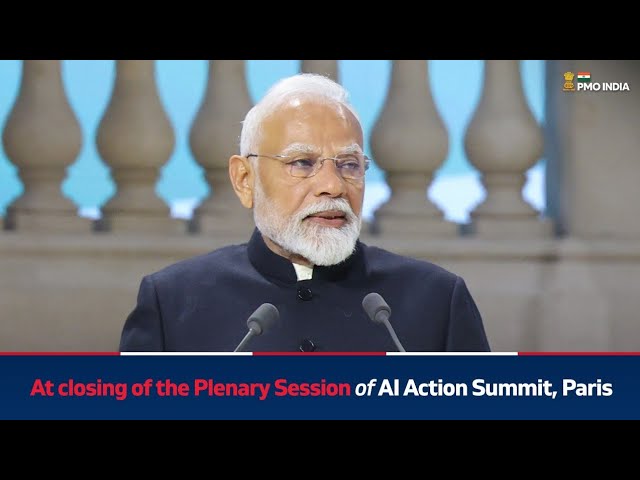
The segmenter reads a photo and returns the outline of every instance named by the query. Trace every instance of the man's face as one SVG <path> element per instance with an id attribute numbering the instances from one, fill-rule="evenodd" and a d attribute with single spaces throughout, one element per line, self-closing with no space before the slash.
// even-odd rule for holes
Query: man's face
<path id="1" fill-rule="evenodd" d="M 266 237 L 270 247 L 294 260 L 297 255 L 315 265 L 331 265 L 344 260 L 352 251 L 359 234 L 364 190 L 364 180 L 349 180 L 342 177 L 332 160 L 325 161 L 315 175 L 307 178 L 297 178 L 290 175 L 285 162 L 258 156 L 254 193 L 254 216 L 257 226 Z M 310 157 L 323 158 L 362 150 L 363 139 L 362 130 L 358 122 L 348 109 L 336 104 L 327 104 L 312 100 L 294 99 L 263 122 L 260 140 L 252 153 L 263 155 L 285 155 L 289 158 L 308 151 Z"/>

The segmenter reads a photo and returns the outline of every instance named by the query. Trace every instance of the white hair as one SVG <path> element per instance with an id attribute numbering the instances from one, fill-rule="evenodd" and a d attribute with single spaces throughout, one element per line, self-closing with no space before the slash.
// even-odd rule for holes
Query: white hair
<path id="1" fill-rule="evenodd" d="M 359 122 L 359 118 L 355 110 L 348 101 L 349 94 L 341 85 L 329 78 L 318 74 L 302 73 L 281 80 L 274 84 L 265 95 L 247 114 L 243 122 L 240 137 L 240 155 L 247 156 L 255 146 L 259 139 L 261 132 L 261 126 L 265 119 L 288 100 L 292 98 L 312 98 L 331 103 L 337 103 L 342 105 L 350 111 Z"/>

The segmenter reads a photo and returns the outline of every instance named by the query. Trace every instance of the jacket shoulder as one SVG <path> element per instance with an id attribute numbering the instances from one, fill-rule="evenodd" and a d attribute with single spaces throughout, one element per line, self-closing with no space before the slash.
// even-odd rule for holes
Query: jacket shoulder
<path id="1" fill-rule="evenodd" d="M 429 261 L 406 256 L 391 252 L 382 248 L 363 244 L 363 247 L 368 269 L 368 273 L 374 277 L 383 275 L 388 276 L 402 275 L 403 277 L 418 278 L 433 278 L 453 284 L 458 279 L 458 275 L 444 268 Z"/>
<path id="2" fill-rule="evenodd" d="M 236 266 L 240 265 L 244 262 L 248 263 L 247 244 L 245 243 L 225 246 L 204 254 L 199 255 L 182 260 L 167 266 L 149 275 L 153 279 L 155 283 L 172 283 L 178 281 L 186 281 L 203 277 L 210 277 L 224 272 Z"/>

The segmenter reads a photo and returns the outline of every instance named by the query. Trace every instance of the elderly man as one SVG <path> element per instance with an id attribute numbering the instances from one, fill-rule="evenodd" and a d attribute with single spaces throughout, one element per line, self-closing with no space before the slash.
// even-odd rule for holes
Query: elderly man
<path id="1" fill-rule="evenodd" d="M 347 101 L 347 93 L 339 84 L 319 75 L 301 74 L 281 80 L 246 114 L 240 138 L 240 154 L 229 158 L 229 171 L 232 185 L 243 206 L 253 210 L 256 227 L 248 243 L 221 248 L 205 255 L 179 262 L 142 279 L 136 305 L 123 326 L 120 351 L 232 351 L 239 348 L 255 351 L 476 351 L 489 351 L 489 345 L 479 311 L 462 278 L 440 267 L 363 244 L 359 239 L 364 191 L 364 177 L 369 161 L 363 151 L 363 132 L 356 112 Z M 246 321 L 264 303 L 274 305 L 278 322 L 269 326 L 269 311 L 259 313 L 255 322 Z M 380 294 L 368 304 L 369 313 L 363 307 L 363 299 L 372 292 Z"/>

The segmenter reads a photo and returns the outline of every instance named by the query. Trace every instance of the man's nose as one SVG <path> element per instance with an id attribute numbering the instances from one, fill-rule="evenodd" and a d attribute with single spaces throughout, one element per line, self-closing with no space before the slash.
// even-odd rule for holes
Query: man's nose
<path id="1" fill-rule="evenodd" d="M 317 172 L 313 177 L 315 184 L 315 192 L 316 196 L 327 195 L 333 197 L 340 197 L 346 193 L 346 188 L 345 181 L 342 177 L 334 161 L 329 158 L 325 158 L 322 162 Z"/>

